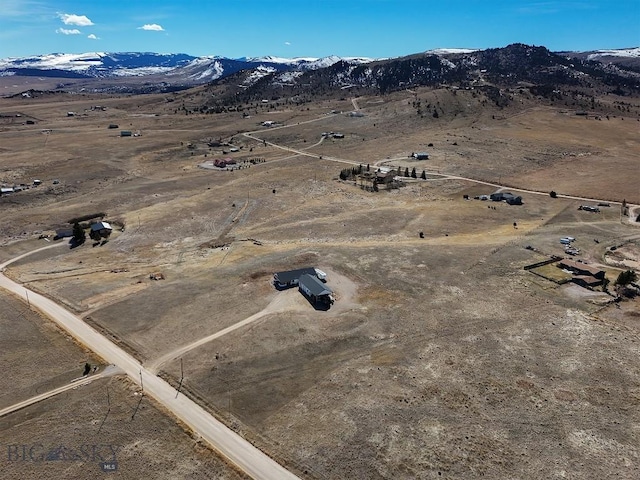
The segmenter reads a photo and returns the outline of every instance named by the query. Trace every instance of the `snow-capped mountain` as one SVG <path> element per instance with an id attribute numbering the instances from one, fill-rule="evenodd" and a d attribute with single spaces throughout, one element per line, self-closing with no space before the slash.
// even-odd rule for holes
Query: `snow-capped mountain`
<path id="1" fill-rule="evenodd" d="M 164 73 L 187 64 L 197 57 L 184 54 L 161 54 L 146 52 L 117 53 L 89 52 L 90 53 L 74 54 L 56 53 L 29 57 L 0 59 L 0 74 L 8 74 L 30 76 L 34 75 L 65 78 L 69 77 L 76 78 L 81 77 L 96 78 L 132 76 L 142 76 L 160 73 Z"/>
<path id="2" fill-rule="evenodd" d="M 636 58 L 640 58 L 640 47 L 636 47 L 634 48 L 621 49 L 607 50 L 597 50 L 593 52 L 584 52 L 588 54 L 587 58 L 590 60 L 598 59 L 604 57 L 613 57 Z"/>
<path id="3" fill-rule="evenodd" d="M 640 73 L 640 47 L 631 47 L 633 48 L 615 49 L 604 49 L 581 52 L 560 52 L 558 53 L 568 58 L 576 58 L 583 60 L 592 61 L 607 65 L 612 65 L 633 70 L 634 71 Z"/>
<path id="4" fill-rule="evenodd" d="M 459 54 L 472 53 L 479 50 L 477 49 L 455 48 L 440 48 L 436 49 L 429 50 L 425 52 L 427 54 L 440 55 Z"/>
<path id="5" fill-rule="evenodd" d="M 341 57 L 333 55 L 320 58 L 307 57 L 285 58 L 271 56 L 246 58 L 246 61 L 251 62 L 265 64 L 275 64 L 293 66 L 298 70 L 313 70 L 330 66 L 341 61 L 345 61 L 352 64 L 368 63 L 374 61 L 374 59 L 365 57 Z"/>
<path id="6" fill-rule="evenodd" d="M 368 62 L 372 59 L 357 57 L 343 58 L 336 56 L 320 58 L 283 58 L 270 56 L 264 57 L 231 59 L 217 56 L 196 57 L 185 54 L 160 54 L 147 52 L 143 53 L 132 52 L 126 53 L 91 52 L 79 54 L 58 53 L 29 57 L 0 59 L 0 76 L 12 75 L 69 78 L 95 78 L 138 77 L 151 75 L 164 74 L 171 80 L 185 81 L 189 83 L 202 83 L 216 80 L 243 70 L 260 68 L 264 71 L 276 72 L 312 70 L 329 66 L 341 61 L 357 64 Z"/>
<path id="7" fill-rule="evenodd" d="M 59 84 L 66 89 L 81 83 L 80 88 L 91 88 L 92 79 L 100 79 L 100 88 L 105 91 L 110 90 L 139 92 L 177 90 L 216 81 L 228 81 L 244 91 L 255 85 L 261 88 L 268 84 L 290 86 L 300 82 L 305 85 L 319 85 L 326 82 L 338 88 L 349 88 L 353 86 L 389 91 L 401 86 L 470 81 L 469 72 L 486 71 L 482 81 L 501 81 L 502 77 L 534 82 L 547 77 L 550 73 L 537 70 L 538 64 L 548 66 L 560 80 L 571 77 L 572 81 L 584 73 L 573 60 L 593 63 L 589 68 L 603 71 L 601 75 L 618 76 L 635 80 L 640 74 L 640 47 L 615 50 L 601 50 L 586 52 L 551 52 L 544 48 L 515 44 L 501 49 L 487 49 L 441 48 L 399 58 L 374 59 L 363 57 L 341 57 L 337 56 L 284 58 L 276 56 L 231 58 L 216 56 L 195 57 L 187 54 L 130 53 L 91 52 L 80 54 L 68 54 L 60 53 L 20 58 L 0 59 L 0 76 L 30 76 L 71 79 L 76 80 Z M 537 64 L 527 67 L 534 59 Z"/>

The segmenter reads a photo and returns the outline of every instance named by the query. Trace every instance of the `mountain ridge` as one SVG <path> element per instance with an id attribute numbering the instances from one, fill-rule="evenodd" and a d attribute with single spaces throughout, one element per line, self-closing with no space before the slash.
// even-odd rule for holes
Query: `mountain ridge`
<path id="1" fill-rule="evenodd" d="M 505 47 L 485 49 L 442 48 L 394 58 L 341 57 L 335 56 L 286 58 L 270 56 L 233 59 L 219 56 L 194 57 L 187 54 L 159 54 L 151 52 L 89 52 L 81 54 L 56 54 L 0 60 L 0 76 L 51 77 L 73 80 L 59 85 L 56 89 L 90 88 L 96 92 L 148 93 L 174 91 L 207 84 L 219 84 L 238 98 L 267 98 L 279 89 L 292 95 L 308 92 L 324 92 L 354 88 L 382 94 L 396 90 L 416 86 L 456 85 L 463 88 L 486 86 L 500 88 L 525 83 L 542 86 L 545 92 L 551 84 L 632 93 L 640 92 L 640 48 L 583 52 L 552 52 L 545 47 L 515 43 Z M 100 88 L 96 87 L 95 79 L 101 79 Z"/>

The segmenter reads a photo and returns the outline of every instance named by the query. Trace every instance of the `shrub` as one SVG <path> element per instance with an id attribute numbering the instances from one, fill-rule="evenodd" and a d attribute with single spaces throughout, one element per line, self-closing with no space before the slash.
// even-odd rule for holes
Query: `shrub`
<path id="1" fill-rule="evenodd" d="M 636 281 L 637 279 L 637 274 L 632 270 L 628 270 L 620 273 L 616 280 L 615 285 L 625 286 Z"/>

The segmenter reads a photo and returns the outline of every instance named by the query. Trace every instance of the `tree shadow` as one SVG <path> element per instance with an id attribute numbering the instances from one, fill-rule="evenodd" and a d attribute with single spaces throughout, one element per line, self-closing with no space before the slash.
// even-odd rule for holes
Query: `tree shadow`
<path id="1" fill-rule="evenodd" d="M 74 249 L 84 244 L 85 242 L 84 240 L 80 242 L 73 238 L 69 240 L 69 247 L 70 249 Z"/>

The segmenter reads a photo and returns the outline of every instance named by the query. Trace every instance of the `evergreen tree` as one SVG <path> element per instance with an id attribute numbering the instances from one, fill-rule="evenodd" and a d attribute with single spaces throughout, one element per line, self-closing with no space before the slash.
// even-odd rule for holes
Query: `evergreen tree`
<path id="1" fill-rule="evenodd" d="M 426 180 L 426 172 L 423 170 L 420 178 L 424 180 Z"/>
<path id="2" fill-rule="evenodd" d="M 411 172 L 411 177 L 415 179 L 416 178 L 417 178 L 416 170 L 415 167 L 414 167 Z"/>
<path id="3" fill-rule="evenodd" d="M 405 177 L 409 177 L 410 176 L 408 167 L 406 167 L 404 175 Z"/>
<path id="4" fill-rule="evenodd" d="M 85 242 L 86 236 L 84 229 L 82 228 L 78 222 L 76 222 L 73 226 L 73 232 L 72 230 L 73 239 L 76 244 L 81 244 Z"/>
<path id="5" fill-rule="evenodd" d="M 625 286 L 636 281 L 637 279 L 637 274 L 632 270 L 628 270 L 620 273 L 615 283 L 616 285 Z"/>

